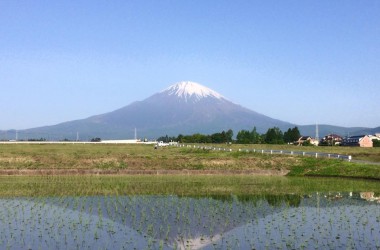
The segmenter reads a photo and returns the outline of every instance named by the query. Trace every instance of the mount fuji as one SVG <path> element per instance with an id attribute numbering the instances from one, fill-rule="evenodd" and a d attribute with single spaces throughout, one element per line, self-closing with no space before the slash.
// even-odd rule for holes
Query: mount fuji
<path id="1" fill-rule="evenodd" d="M 254 125 L 259 132 L 265 132 L 270 127 L 277 126 L 282 129 L 286 129 L 292 126 L 292 124 L 271 118 L 243 107 L 232 102 L 217 92 L 197 83 L 188 81 L 183 81 L 172 85 L 165 89 L 141 101 L 134 102 L 126 106 L 111 112 L 93 116 L 84 119 L 66 122 L 55 125 L 34 128 L 18 131 L 18 138 L 45 138 L 49 140 L 61 140 L 66 138 L 70 140 L 75 140 L 78 133 L 81 140 L 87 140 L 95 137 L 99 137 L 103 139 L 112 139 L 133 138 L 136 127 L 138 137 L 153 139 L 165 135 L 176 136 L 179 134 L 186 134 L 201 133 L 208 134 L 230 129 L 236 132 L 242 129 L 252 129 Z M 8 136 L 11 137 L 12 132 L 8 132 Z"/>
<path id="2" fill-rule="evenodd" d="M 133 138 L 136 127 L 139 138 L 154 139 L 165 135 L 174 136 L 198 133 L 209 134 L 231 129 L 236 133 L 241 129 L 251 130 L 255 126 L 260 133 L 265 133 L 267 129 L 275 126 L 284 131 L 296 125 L 272 118 L 243 107 L 230 101 L 220 94 L 213 90 L 194 82 L 187 81 L 177 83 L 141 101 L 137 101 L 112 112 L 97 115 L 84 119 L 66 122 L 51 126 L 41 127 L 18 131 L 18 138 L 45 138 L 49 140 L 61 140 L 66 139 L 75 140 L 79 133 L 81 141 L 97 137 L 104 139 L 118 139 Z M 8 136 L 11 137 L 12 132 L 8 132 Z M 324 129 L 320 126 L 320 132 Z"/>

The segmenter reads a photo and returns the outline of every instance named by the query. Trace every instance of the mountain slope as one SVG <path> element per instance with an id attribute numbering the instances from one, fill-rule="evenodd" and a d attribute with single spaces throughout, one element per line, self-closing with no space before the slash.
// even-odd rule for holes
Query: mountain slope
<path id="1" fill-rule="evenodd" d="M 331 134 L 336 134 L 340 135 L 344 137 L 350 135 L 351 135 L 374 134 L 379 132 L 380 128 L 375 128 L 353 127 L 344 127 L 329 125 L 318 125 L 319 135 L 320 139 L 326 135 Z M 306 135 L 308 136 L 315 137 L 316 133 L 316 125 L 300 125 L 302 126 L 298 126 L 299 130 L 302 135 Z"/>
<path id="2" fill-rule="evenodd" d="M 119 109 L 108 113 L 93 116 L 85 119 L 67 122 L 55 125 L 18 131 L 18 139 L 43 138 L 50 140 L 61 140 L 65 139 L 74 140 L 79 136 L 79 140 L 89 140 L 95 137 L 99 137 L 103 139 L 120 139 L 133 138 L 135 129 L 137 129 L 138 137 L 152 139 L 165 135 L 174 136 L 181 134 L 188 134 L 199 133 L 208 134 L 230 129 L 236 133 L 242 129 L 251 130 L 255 125 L 259 133 L 265 133 L 267 129 L 275 126 L 284 131 L 296 125 L 269 117 L 231 102 L 220 94 L 206 87 L 194 82 L 179 82 L 141 101 L 137 101 Z M 323 125 L 319 125 L 319 131 L 320 137 L 332 132 L 344 135 L 348 133 L 352 134 L 356 131 L 366 131 L 368 128 L 346 128 Z M 299 126 L 302 135 L 315 135 L 315 125 Z M 15 138 L 15 131 L 7 131 L 7 138 Z"/>
<path id="3" fill-rule="evenodd" d="M 136 127 L 139 131 L 148 136 L 172 135 L 195 133 L 210 133 L 228 129 L 239 130 L 243 128 L 250 129 L 255 126 L 261 131 L 265 130 L 269 127 L 274 126 L 287 127 L 292 124 L 274 119 L 242 107 L 229 101 L 218 93 L 196 83 L 190 82 L 180 82 L 142 101 L 136 102 L 112 112 L 89 118 L 88 121 L 95 123 L 108 124 L 116 129 L 121 128 L 127 128 L 130 130 Z"/>
<path id="4" fill-rule="evenodd" d="M 85 119 L 67 122 L 51 126 L 42 127 L 19 131 L 20 139 L 23 138 L 72 139 L 76 139 L 78 132 L 80 140 L 87 140 L 97 136 L 103 139 L 110 139 L 133 138 L 135 128 L 137 129 L 139 137 L 146 138 L 155 138 L 164 135 L 168 135 L 175 136 L 179 134 L 206 133 L 212 133 L 230 129 L 237 131 L 243 129 L 252 129 L 255 125 L 260 132 L 264 132 L 270 127 L 277 126 L 284 130 L 293 125 L 292 124 L 271 118 L 233 103 L 228 100 L 220 94 L 206 87 L 194 82 L 179 82 L 153 95 L 142 101 L 138 101 L 117 110 L 107 113 L 90 117 Z"/>

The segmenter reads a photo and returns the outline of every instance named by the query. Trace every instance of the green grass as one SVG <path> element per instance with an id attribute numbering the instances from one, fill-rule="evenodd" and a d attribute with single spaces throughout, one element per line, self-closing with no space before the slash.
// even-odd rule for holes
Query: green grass
<path id="1" fill-rule="evenodd" d="M 296 160 L 288 157 L 286 162 L 282 159 L 285 157 L 276 156 L 272 157 L 266 155 L 254 154 L 240 156 L 236 153 L 188 148 L 177 148 L 175 147 L 155 149 L 150 145 L 126 145 L 82 144 L 44 144 L 40 145 L 28 144 L 0 144 L 0 170 L 5 169 L 58 169 L 62 170 L 69 169 L 111 169 L 116 170 L 120 169 L 139 170 L 230 170 L 250 170 L 264 167 L 268 169 L 274 165 L 278 168 L 286 168 Z"/>
<path id="2" fill-rule="evenodd" d="M 96 171 L 100 173 L 116 174 L 125 171 L 186 171 L 190 170 L 203 171 L 213 171 L 223 175 L 227 171 L 234 173 L 242 172 L 273 171 L 273 174 L 284 173 L 294 176 L 333 176 L 367 178 L 380 180 L 380 165 L 372 165 L 360 163 L 350 163 L 345 161 L 319 158 L 284 155 L 239 152 L 238 149 L 267 149 L 297 151 L 313 151 L 353 155 L 353 158 L 370 162 L 380 162 L 380 148 L 324 147 L 300 147 L 289 145 L 214 145 L 218 147 L 232 148 L 232 152 L 173 147 L 154 149 L 153 145 L 121 145 L 97 144 L 0 144 L 0 174 L 17 173 L 21 171 L 29 170 L 28 174 L 42 174 L 38 171 L 50 170 L 48 171 L 60 170 L 60 174 L 82 173 L 86 171 Z"/>
<path id="3" fill-rule="evenodd" d="M 257 144 L 252 145 L 232 145 L 233 149 L 241 148 L 245 148 L 271 150 L 269 149 L 278 150 L 299 151 L 328 153 L 346 155 L 351 155 L 355 160 L 359 160 L 373 162 L 380 162 L 380 147 L 368 148 L 353 147 L 333 146 L 335 147 L 323 146 L 316 147 L 314 146 L 306 146 L 284 145 L 279 145 Z"/>
<path id="4" fill-rule="evenodd" d="M 301 162 L 297 165 L 293 166 L 288 174 L 290 176 L 320 176 L 341 177 L 345 177 L 375 179 L 380 180 L 380 165 L 361 164 L 348 162 L 347 161 L 328 159 L 318 159 L 306 157 L 301 159 Z"/>
<path id="5" fill-rule="evenodd" d="M 306 194 L 314 192 L 328 192 L 332 191 L 347 192 L 354 192 L 367 191 L 380 192 L 380 183 L 376 181 L 335 178 L 323 178 L 289 177 L 277 176 L 273 177 L 261 176 L 245 176 L 241 175 L 227 176 L 211 176 L 199 175 L 195 176 L 181 175 L 172 175 L 152 176 L 144 175 L 142 176 L 0 176 L 0 197 L 37 196 L 77 196 L 110 195 L 136 195 L 149 194 L 191 196 L 234 195 L 263 195 L 270 194 L 274 195 L 287 194 Z"/>

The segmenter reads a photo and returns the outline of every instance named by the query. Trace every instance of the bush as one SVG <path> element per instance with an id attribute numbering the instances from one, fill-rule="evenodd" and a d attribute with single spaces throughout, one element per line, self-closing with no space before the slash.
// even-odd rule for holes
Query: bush
<path id="1" fill-rule="evenodd" d="M 314 144 L 311 144 L 310 140 L 307 140 L 303 142 L 302 145 L 305 146 L 311 146 Z"/>

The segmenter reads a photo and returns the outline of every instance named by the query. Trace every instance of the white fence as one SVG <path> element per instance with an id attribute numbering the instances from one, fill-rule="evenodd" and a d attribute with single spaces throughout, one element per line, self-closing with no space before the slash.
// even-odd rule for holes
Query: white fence
<path id="1" fill-rule="evenodd" d="M 306 156 L 318 158 L 328 158 L 345 160 L 349 161 L 353 160 L 351 155 L 347 155 L 328 153 L 315 152 L 301 151 L 276 150 L 260 149 L 237 149 L 238 152 L 256 153 L 265 154 L 282 154 L 291 155 Z M 194 148 L 207 150 L 222 151 L 231 152 L 234 150 L 230 148 L 226 148 L 210 146 L 191 145 L 189 144 L 178 144 L 177 147 L 181 147 Z"/>

